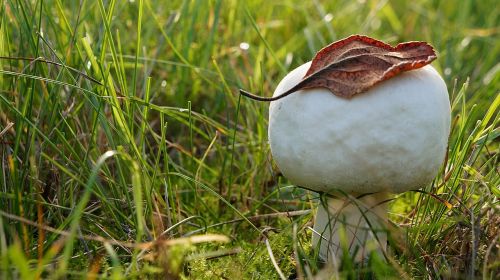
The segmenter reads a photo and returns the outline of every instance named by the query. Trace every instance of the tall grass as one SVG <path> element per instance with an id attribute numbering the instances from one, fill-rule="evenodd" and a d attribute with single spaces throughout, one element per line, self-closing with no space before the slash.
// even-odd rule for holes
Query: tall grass
<path id="1" fill-rule="evenodd" d="M 433 65 L 441 72 L 449 88 L 454 113 L 447 161 L 435 181 L 418 192 L 402 193 L 391 204 L 392 237 L 387 261 L 375 259 L 361 269 L 348 261 L 334 274 L 339 277 L 412 278 L 477 278 L 492 279 L 500 277 L 498 254 L 500 231 L 498 150 L 500 26 L 500 8 L 494 0 L 476 1 L 295 1 L 149 0 L 123 1 L 2 0 L 0 11 L 0 278 L 135 278 L 160 277 L 203 279 L 274 279 L 282 276 L 309 278 L 322 269 L 309 245 L 317 195 L 290 185 L 272 163 L 267 142 L 267 105 L 238 97 L 238 87 L 268 95 L 289 70 L 311 59 L 316 51 L 330 42 L 355 33 L 365 34 L 392 43 L 411 40 L 429 41 L 440 54 Z"/>

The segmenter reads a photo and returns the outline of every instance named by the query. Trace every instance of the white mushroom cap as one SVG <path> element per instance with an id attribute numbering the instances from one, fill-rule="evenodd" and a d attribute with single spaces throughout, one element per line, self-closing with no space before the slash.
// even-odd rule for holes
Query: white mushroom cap
<path id="1" fill-rule="evenodd" d="M 402 73 L 377 85 L 366 92 L 358 94 L 350 99 L 335 96 L 328 89 L 320 88 L 301 90 L 281 99 L 271 102 L 269 121 L 269 140 L 272 154 L 280 170 L 292 183 L 318 191 L 328 192 L 335 189 L 353 193 L 368 193 L 386 191 L 397 193 L 420 188 L 435 177 L 445 157 L 450 126 L 450 104 L 446 85 L 435 69 L 428 65 L 422 68 Z M 310 66 L 310 62 L 295 69 L 282 80 L 274 92 L 274 96 L 284 92 L 298 83 L 304 76 Z"/>

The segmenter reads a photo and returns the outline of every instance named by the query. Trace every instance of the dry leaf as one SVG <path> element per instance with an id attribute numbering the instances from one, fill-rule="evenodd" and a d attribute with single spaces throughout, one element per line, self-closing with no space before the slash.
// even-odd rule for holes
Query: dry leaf
<path id="1" fill-rule="evenodd" d="M 388 79 L 404 71 L 420 68 L 433 61 L 436 57 L 434 50 L 430 45 L 424 42 L 412 42 L 402 43 L 394 47 L 369 37 L 359 35 L 355 35 L 339 41 L 335 42 L 319 51 L 313 59 L 311 66 L 303 79 L 298 85 L 294 87 L 294 91 L 301 89 L 320 87 L 325 87 L 331 90 L 335 94 L 342 97 L 351 97 L 356 94 L 363 92 L 380 82 Z"/>
<path id="2" fill-rule="evenodd" d="M 437 58 L 432 46 L 424 42 L 408 42 L 399 44 L 395 47 L 369 37 L 360 35 L 354 35 L 331 44 L 319 51 L 315 56 L 308 71 L 300 83 L 289 90 L 277 96 L 270 98 L 257 97 L 247 92 L 240 90 L 242 94 L 257 100 L 270 101 L 279 99 L 299 90 L 321 87 L 328 88 L 331 92 L 340 97 L 348 98 L 368 90 L 375 85 L 402 72 L 423 67 Z"/>

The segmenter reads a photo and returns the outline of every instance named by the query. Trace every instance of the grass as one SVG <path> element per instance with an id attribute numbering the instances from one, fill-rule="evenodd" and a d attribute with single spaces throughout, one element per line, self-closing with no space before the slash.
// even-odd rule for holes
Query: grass
<path id="1" fill-rule="evenodd" d="M 278 279 L 282 276 L 309 278 L 323 272 L 310 245 L 312 220 L 319 196 L 289 184 L 278 172 L 270 157 L 267 135 L 267 105 L 237 96 L 238 87 L 269 96 L 286 72 L 311 59 L 316 51 L 330 42 L 359 32 L 392 43 L 413 40 L 429 41 L 439 53 L 434 64 L 448 85 L 454 115 L 447 161 L 436 180 L 418 192 L 399 194 L 390 206 L 392 236 L 388 260 L 373 259 L 361 268 L 347 259 L 335 274 L 340 278 L 423 278 L 494 279 L 500 277 L 499 246 L 500 236 L 498 151 L 499 147 L 500 9 L 496 1 L 347 1 L 253 1 L 191 0 L 161 1 L 147 0 L 121 1 L 3 0 L 0 6 L 0 206 L 0 279 L 100 278 Z"/>

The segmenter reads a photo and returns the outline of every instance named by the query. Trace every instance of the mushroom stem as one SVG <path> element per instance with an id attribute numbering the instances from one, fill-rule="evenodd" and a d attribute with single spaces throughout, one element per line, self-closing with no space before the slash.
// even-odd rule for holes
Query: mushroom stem
<path id="1" fill-rule="evenodd" d="M 342 257 L 342 253 L 346 250 L 355 261 L 363 261 L 367 259 L 373 251 L 383 258 L 385 254 L 387 239 L 387 202 L 390 194 L 384 192 L 360 195 L 350 195 L 338 198 L 326 197 L 320 202 L 315 221 L 312 242 L 314 247 L 319 247 L 319 255 L 321 259 L 334 264 L 338 264 Z"/>

